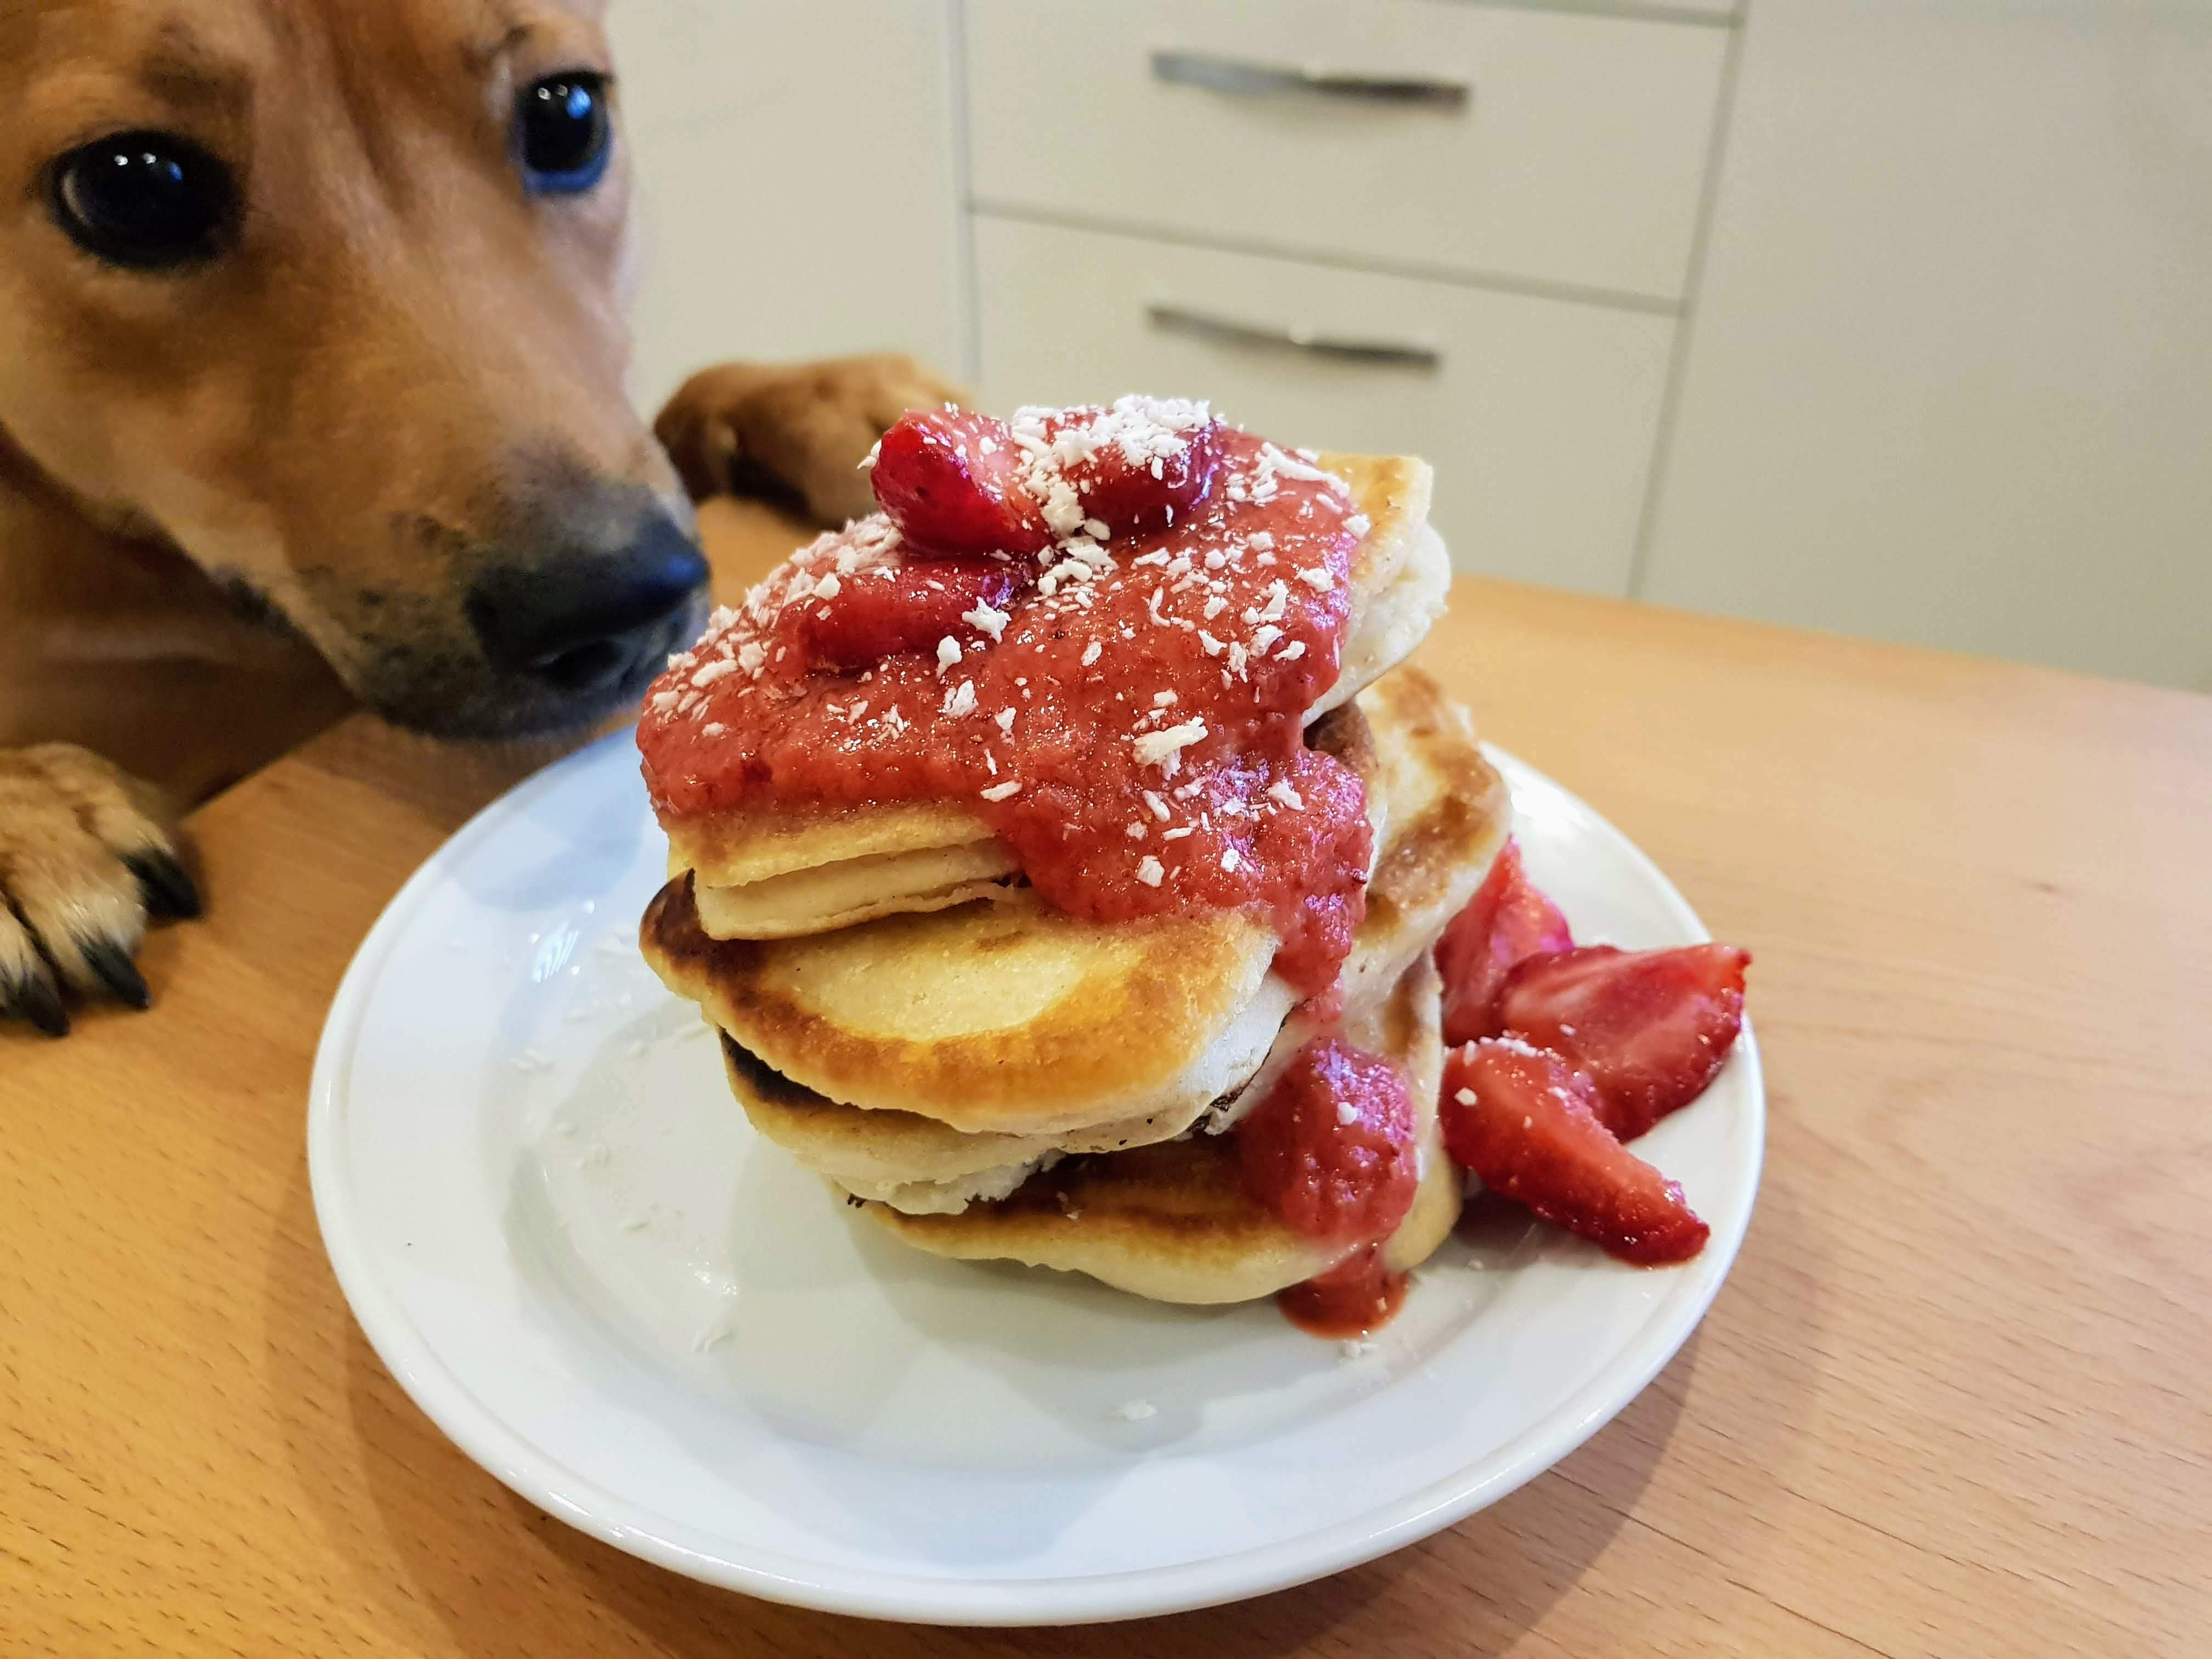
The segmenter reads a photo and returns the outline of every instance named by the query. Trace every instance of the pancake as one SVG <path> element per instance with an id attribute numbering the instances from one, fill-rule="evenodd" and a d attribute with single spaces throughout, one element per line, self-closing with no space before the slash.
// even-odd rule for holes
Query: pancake
<path id="1" fill-rule="evenodd" d="M 694 896 L 702 932 L 718 939 L 787 938 L 844 927 L 902 911 L 933 912 L 983 897 L 1005 896 L 1020 876 L 1011 850 L 994 836 L 965 844 L 884 851 L 771 877 L 740 886 L 694 886 Z"/>
<path id="2" fill-rule="evenodd" d="M 689 875 L 666 885 L 646 911 L 640 945 L 662 981 L 775 1071 L 826 1097 L 869 1109 L 915 1112 L 963 1131 L 1035 1133 L 1163 1112 L 1195 1113 L 1260 1064 L 1291 1004 L 1287 994 L 1271 1009 L 1261 994 L 1278 944 L 1272 932 L 1240 912 L 1214 912 L 1112 925 L 1089 923 L 1050 909 L 1025 889 L 1005 902 L 889 917 L 799 940 L 714 941 L 699 930 Z"/>
<path id="3" fill-rule="evenodd" d="M 700 1004 L 709 1020 L 775 1072 L 833 1102 L 917 1115 L 967 1133 L 1048 1134 L 1127 1120 L 1166 1119 L 1171 1134 L 1248 1079 L 1266 1056 L 1297 994 L 1270 969 L 1279 942 L 1273 931 L 1240 910 L 1218 910 L 1103 924 L 1068 916 L 1021 887 L 1000 902 L 895 915 L 792 940 L 714 940 L 701 928 L 690 873 L 671 881 L 649 905 L 641 927 L 641 951 L 672 990 Z M 1368 781 L 1370 822 L 1389 800 L 1364 714 L 1347 708 L 1316 724 L 1310 738 Z"/>
<path id="4" fill-rule="evenodd" d="M 1357 702 L 1372 750 L 1358 767 L 1369 785 L 1370 812 L 1384 823 L 1364 920 L 1341 981 L 1347 1021 L 1370 1015 L 1479 887 L 1510 827 L 1504 783 L 1481 757 L 1466 715 L 1425 673 L 1409 667 L 1385 678 Z M 1189 1115 L 1169 1110 L 1044 1134 L 966 1133 L 918 1113 L 845 1106 L 781 1077 L 739 1048 L 726 1056 L 732 1090 L 757 1132 L 858 1194 L 915 1213 L 957 1212 L 975 1198 L 1002 1195 L 1049 1157 L 1139 1147 L 1181 1134 L 1200 1115 L 1216 1129 L 1227 1127 L 1264 1095 L 1278 1073 L 1320 1026 L 1271 973 L 1259 1000 L 1280 1020 L 1256 1073 Z"/>
<path id="5" fill-rule="evenodd" d="M 1013 891 L 1018 866 L 1011 851 L 965 805 L 943 801 L 905 801 L 837 807 L 770 806 L 665 819 L 673 866 L 696 872 L 695 902 L 702 929 L 718 939 L 799 937 L 904 911 L 929 911 Z M 1427 522 L 1433 477 L 1427 464 L 1412 458 L 1323 454 L 1319 465 L 1343 478 L 1370 526 L 1352 553 L 1352 597 L 1337 680 L 1308 712 L 1309 722 L 1349 701 L 1412 651 L 1443 610 L 1450 572 L 1444 544 Z"/>
<path id="6" fill-rule="evenodd" d="M 1357 1248 L 1322 1246 L 1289 1229 L 1244 1193 L 1234 1137 L 1199 1134 L 1133 1151 L 1066 1159 L 1030 1176 L 1005 1200 L 973 1203 L 959 1214 L 908 1215 L 880 1202 L 864 1202 L 863 1212 L 915 1248 L 957 1260 L 1012 1260 L 1033 1267 L 1083 1273 L 1116 1288 L 1157 1300 L 1190 1304 L 1230 1304 L 1262 1297 L 1325 1272 Z M 1431 958 L 1423 955 L 1373 1020 L 1346 1024 L 1346 1037 L 1389 1058 L 1407 1079 L 1421 1152 L 1423 1171 L 1412 1209 L 1384 1247 L 1385 1265 L 1402 1273 L 1426 1260 L 1449 1235 L 1460 1212 L 1462 1182 L 1443 1146 L 1435 1109 L 1443 1060 L 1440 1023 L 1441 985 Z"/>

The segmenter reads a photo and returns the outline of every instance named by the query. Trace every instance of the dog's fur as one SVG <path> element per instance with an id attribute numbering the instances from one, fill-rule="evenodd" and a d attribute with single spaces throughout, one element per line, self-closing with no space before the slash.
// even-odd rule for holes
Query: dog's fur
<path id="1" fill-rule="evenodd" d="M 583 726 L 637 696 L 635 681 L 573 696 L 493 662 L 479 642 L 483 597 L 560 579 L 565 562 L 619 560 L 648 527 L 689 530 L 690 500 L 746 481 L 779 487 L 828 519 L 867 506 L 854 463 L 902 408 L 946 396 L 943 384 L 903 358 L 705 373 L 678 396 L 659 425 L 684 472 L 628 406 L 629 176 L 620 139 L 605 179 L 586 195 L 534 198 L 521 187 L 510 140 L 515 94 L 543 75 L 612 69 L 593 0 L 0 0 L 0 1009 L 64 1024 L 58 984 L 146 999 L 131 961 L 146 914 L 196 904 L 141 778 L 190 803 L 361 702 L 409 726 L 448 736 L 502 737 Z M 82 251 L 55 222 L 46 181 L 56 158 L 90 139 L 140 128 L 184 134 L 231 164 L 244 202 L 236 234 L 214 260 L 167 274 L 116 270 Z"/>

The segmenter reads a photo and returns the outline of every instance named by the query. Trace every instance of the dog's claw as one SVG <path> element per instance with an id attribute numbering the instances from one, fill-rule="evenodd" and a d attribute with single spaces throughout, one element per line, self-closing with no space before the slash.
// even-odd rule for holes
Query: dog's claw
<path id="1" fill-rule="evenodd" d="M 88 965 L 117 999 L 130 1006 L 143 1011 L 151 1006 L 151 993 L 145 981 L 131 959 L 120 948 L 108 941 L 81 942 L 79 947 Z"/>
<path id="2" fill-rule="evenodd" d="M 40 973 L 9 981 L 0 988 L 0 1018 L 20 1016 L 45 1035 L 54 1037 L 66 1036 L 71 1026 L 65 1006 L 50 978 Z"/>
<path id="3" fill-rule="evenodd" d="M 195 883 L 179 860 L 163 848 L 151 848 L 125 855 L 123 862 L 137 879 L 149 915 L 163 919 L 197 919 L 203 915 L 203 902 Z"/>
<path id="4" fill-rule="evenodd" d="M 65 1035 L 72 1024 L 65 995 L 109 996 L 137 1010 L 149 1006 L 152 993 L 133 959 L 149 917 L 190 917 L 201 913 L 199 892 L 173 847 L 149 791 L 95 756 L 66 745 L 0 752 L 0 1019 L 21 1018 L 50 1036 Z"/>

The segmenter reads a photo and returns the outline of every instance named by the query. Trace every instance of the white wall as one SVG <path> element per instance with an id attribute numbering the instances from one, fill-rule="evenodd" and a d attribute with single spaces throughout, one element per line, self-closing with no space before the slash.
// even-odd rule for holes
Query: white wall
<path id="1" fill-rule="evenodd" d="M 637 306 L 634 392 L 648 416 L 692 369 L 721 359 L 791 360 L 880 349 L 905 349 L 957 376 L 965 361 L 951 56 L 945 0 L 614 0 L 609 20 L 628 131 L 634 149 L 646 265 Z"/>
<path id="2" fill-rule="evenodd" d="M 1752 0 L 1704 278 L 1638 591 L 1662 602 L 2017 657 L 2212 690 L 2212 6 L 2021 0 Z"/>

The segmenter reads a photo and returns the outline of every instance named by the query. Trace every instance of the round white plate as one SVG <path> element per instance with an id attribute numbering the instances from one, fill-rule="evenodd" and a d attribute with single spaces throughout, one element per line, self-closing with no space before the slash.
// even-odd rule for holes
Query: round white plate
<path id="1" fill-rule="evenodd" d="M 1419 1539 L 1504 1496 L 1577 1446 L 1634 1396 L 1682 1343 L 1715 1294 L 1745 1232 L 1760 1167 L 1765 1097 L 1750 1030 L 1708 1094 L 1638 1143 L 1713 1227 L 1703 1255 L 1682 1268 L 1640 1271 L 1533 1222 L 1449 1244 L 1417 1275 L 1402 1314 L 1370 1344 L 1322 1343 L 1290 1327 L 1270 1304 L 1194 1310 L 1140 1301 L 1069 1275 L 950 1262 L 905 1249 L 750 1133 L 696 1010 L 665 994 L 637 955 L 635 927 L 665 868 L 630 738 L 618 733 L 532 778 L 482 813 L 415 874 L 371 931 L 340 988 L 317 1055 L 307 1138 L 316 1213 L 337 1277 L 370 1342 L 416 1402 L 470 1455 L 515 1491 L 576 1528 L 672 1569 L 760 1596 L 855 1614 L 966 1624 L 1067 1623 L 1160 1613 L 1248 1596 L 1330 1573 Z M 1508 756 L 1493 756 L 1510 782 L 1528 866 L 1585 940 L 1656 947 L 1705 939 L 1696 915 L 1647 859 L 1579 800 Z"/>

